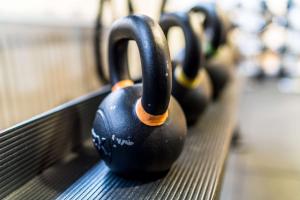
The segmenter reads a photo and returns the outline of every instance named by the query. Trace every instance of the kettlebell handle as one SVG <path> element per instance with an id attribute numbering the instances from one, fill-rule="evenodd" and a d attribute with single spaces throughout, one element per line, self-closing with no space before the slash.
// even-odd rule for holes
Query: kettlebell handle
<path id="1" fill-rule="evenodd" d="M 222 26 L 219 18 L 214 7 L 214 4 L 212 3 L 201 3 L 194 6 L 192 7 L 189 12 L 192 13 L 200 13 L 204 14 L 205 17 L 204 22 L 204 28 L 205 30 L 209 30 L 211 32 L 208 34 L 212 34 L 212 37 L 209 39 L 212 41 L 210 41 L 213 48 L 216 49 L 221 45 L 222 41 Z"/>
<path id="2" fill-rule="evenodd" d="M 128 43 L 131 39 L 136 42 L 138 47 L 141 59 L 142 71 L 143 91 L 141 99 L 141 104 L 145 112 L 152 115 L 161 115 L 166 113 L 168 108 L 171 94 L 171 79 L 172 75 L 170 57 L 169 51 L 166 39 L 159 25 L 150 18 L 144 15 L 131 15 L 116 21 L 112 26 L 109 37 L 109 63 L 110 79 L 113 86 L 118 85 L 119 82 L 124 83 L 129 86 L 128 81 L 130 77 L 126 60 L 127 60 L 127 51 Z"/>
<path id="3" fill-rule="evenodd" d="M 196 78 L 197 75 L 199 70 L 202 65 L 203 58 L 202 54 L 201 45 L 199 39 L 193 29 L 191 24 L 190 19 L 188 14 L 184 12 L 174 12 L 172 13 L 166 13 L 161 16 L 160 20 L 160 24 L 166 36 L 168 35 L 169 30 L 173 27 L 180 27 L 183 32 L 184 36 L 185 44 L 185 48 L 183 49 L 182 68 L 182 69 L 184 73 L 188 78 L 192 79 Z"/>

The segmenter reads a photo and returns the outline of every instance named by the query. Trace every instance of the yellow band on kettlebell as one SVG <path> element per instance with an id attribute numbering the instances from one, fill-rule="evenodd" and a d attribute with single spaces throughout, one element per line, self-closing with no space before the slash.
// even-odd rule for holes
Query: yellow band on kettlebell
<path id="1" fill-rule="evenodd" d="M 133 81 L 129 80 L 122 80 L 113 85 L 112 90 L 113 91 L 115 91 L 119 89 L 131 86 L 134 84 Z"/>
<path id="2" fill-rule="evenodd" d="M 175 69 L 175 77 L 178 82 L 179 83 L 183 86 L 187 88 L 193 89 L 194 88 L 198 87 L 201 82 L 202 82 L 204 78 L 204 74 L 202 70 L 198 72 L 198 75 L 193 79 L 190 78 L 186 76 L 181 66 L 177 66 Z"/>
<path id="3" fill-rule="evenodd" d="M 165 122 L 168 117 L 168 112 L 167 110 L 164 114 L 158 115 L 153 115 L 146 112 L 143 107 L 141 103 L 141 99 L 139 99 L 136 104 L 136 112 L 137 116 L 141 122 L 145 124 L 145 125 L 152 126 L 157 126 L 161 125 Z"/>

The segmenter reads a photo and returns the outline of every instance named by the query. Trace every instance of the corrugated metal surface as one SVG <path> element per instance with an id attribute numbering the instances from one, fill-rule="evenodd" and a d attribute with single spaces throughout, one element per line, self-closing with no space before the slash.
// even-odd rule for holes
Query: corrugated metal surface
<path id="1" fill-rule="evenodd" d="M 25 183 L 47 168 L 65 157 L 70 151 L 73 148 L 80 145 L 83 137 L 88 134 L 95 111 L 101 99 L 108 90 L 106 86 L 101 92 L 97 92 L 88 96 L 63 105 L 47 113 L 40 115 L 33 119 L 18 125 L 0 133 L 0 188 L 0 199 Z"/>
<path id="2" fill-rule="evenodd" d="M 8 169 L 1 167 L 1 175 L 11 173 L 5 179 L 0 179 L 0 198 L 8 195 L 5 199 L 134 199 L 216 199 L 219 190 L 225 161 L 229 148 L 232 134 L 235 127 L 237 98 L 235 85 L 231 84 L 221 100 L 210 107 L 200 123 L 190 129 L 184 150 L 179 159 L 169 172 L 162 177 L 151 180 L 130 180 L 113 175 L 99 159 L 96 152 L 89 144 L 76 153 L 69 153 L 63 154 L 66 146 L 73 137 L 77 135 L 78 125 L 84 124 L 86 128 L 82 128 L 82 132 L 87 133 L 96 107 L 100 99 L 97 95 L 78 102 L 69 107 L 38 119 L 26 124 L 21 128 L 17 128 L 0 136 L 1 158 L 6 158 L 5 162 L 1 162 L 1 166 L 9 162 Z M 49 165 L 65 157 L 61 163 L 46 169 Z M 15 138 L 20 134 L 27 138 L 22 142 Z M 35 152 L 35 156 L 30 156 L 31 152 Z M 11 157 L 10 154 L 16 154 L 16 157 Z M 27 145 L 22 146 L 26 139 Z M 20 157 L 22 159 L 24 164 L 20 163 Z M 11 152 L 8 156 L 7 150 Z M 17 130 L 21 133 L 16 134 Z"/>

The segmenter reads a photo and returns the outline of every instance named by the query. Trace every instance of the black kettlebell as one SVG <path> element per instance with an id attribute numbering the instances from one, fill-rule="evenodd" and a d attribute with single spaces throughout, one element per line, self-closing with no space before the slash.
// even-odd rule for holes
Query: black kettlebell
<path id="1" fill-rule="evenodd" d="M 203 23 L 206 37 L 208 39 L 206 44 L 205 55 L 208 61 L 214 57 L 219 47 L 226 42 L 226 37 L 224 29 L 222 25 L 221 20 L 218 16 L 215 5 L 216 4 L 208 2 L 204 2 L 196 5 L 192 7 L 189 11 L 189 13 L 200 13 L 204 14 L 205 18 Z M 229 80 L 230 78 L 230 74 L 224 66 L 211 64 L 207 64 L 205 67 L 211 79 L 213 88 L 213 99 L 216 100 L 220 95 L 223 89 Z"/>
<path id="2" fill-rule="evenodd" d="M 166 36 L 172 27 L 178 27 L 182 29 L 184 36 L 185 44 L 185 48 L 181 51 L 180 56 L 173 59 L 173 68 L 174 72 L 173 81 L 172 94 L 178 101 L 182 107 L 186 116 L 188 125 L 194 124 L 205 109 L 209 103 L 211 99 L 211 84 L 208 76 L 203 66 L 203 62 L 204 58 L 202 55 L 201 45 L 199 39 L 194 31 L 193 31 L 188 14 L 184 12 L 175 12 L 173 13 L 166 13 L 161 16 L 160 20 L 160 24 Z"/>
<path id="3" fill-rule="evenodd" d="M 159 25 L 150 18 L 143 15 L 133 15 L 117 20 L 112 26 L 109 36 L 109 67 L 111 84 L 113 85 L 112 91 L 102 102 L 99 107 L 93 124 L 92 135 L 94 143 L 102 158 L 112 171 L 122 174 L 131 175 L 164 171 L 168 170 L 181 153 L 187 132 L 186 124 L 184 114 L 180 106 L 171 95 L 171 82 L 172 74 L 170 57 L 166 39 Z M 128 41 L 133 39 L 137 44 L 140 53 L 142 69 L 142 83 L 138 84 L 134 84 L 130 79 L 126 60 Z"/>

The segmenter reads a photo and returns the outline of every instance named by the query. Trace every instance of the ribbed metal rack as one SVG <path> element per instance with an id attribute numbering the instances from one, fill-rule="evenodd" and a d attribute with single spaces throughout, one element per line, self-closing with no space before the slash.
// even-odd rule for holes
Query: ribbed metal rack
<path id="1" fill-rule="evenodd" d="M 228 86 L 221 99 L 210 106 L 198 124 L 189 129 L 184 149 L 179 159 L 167 173 L 150 179 L 142 179 L 130 180 L 112 174 L 101 160 L 90 143 L 90 129 L 97 106 L 109 91 L 109 87 L 105 87 L 94 93 L 68 103 L 0 133 L 0 199 L 113 199 L 216 199 L 221 188 L 222 176 L 231 140 L 236 124 L 237 102 L 237 94 L 236 81 L 232 81 Z"/>

